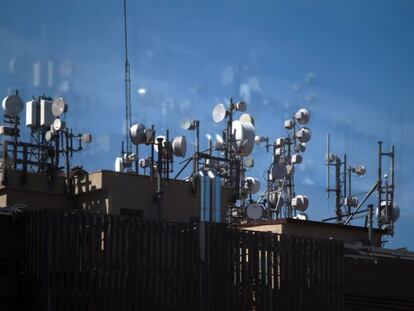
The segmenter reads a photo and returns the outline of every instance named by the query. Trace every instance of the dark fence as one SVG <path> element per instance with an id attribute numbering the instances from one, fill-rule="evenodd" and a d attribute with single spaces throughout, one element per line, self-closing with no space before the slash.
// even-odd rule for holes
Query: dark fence
<path id="1" fill-rule="evenodd" d="M 22 268 L 21 308 L 35 310 L 247 310 L 343 310 L 343 245 L 337 241 L 323 240 L 256 232 L 240 231 L 221 224 L 187 224 L 154 222 L 126 216 L 90 214 L 92 213 L 44 209 L 24 213 L 22 219 L 25 229 L 25 258 Z"/>

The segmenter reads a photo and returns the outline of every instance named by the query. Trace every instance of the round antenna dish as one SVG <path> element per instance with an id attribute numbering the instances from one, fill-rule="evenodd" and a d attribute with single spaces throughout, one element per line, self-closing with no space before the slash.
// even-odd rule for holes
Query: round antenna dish
<path id="1" fill-rule="evenodd" d="M 298 195 L 293 198 L 291 203 L 292 207 L 300 211 L 304 211 L 307 209 L 309 202 L 307 196 L 303 195 Z"/>
<path id="2" fill-rule="evenodd" d="M 250 114 L 244 113 L 246 114 L 242 114 L 239 118 L 239 121 L 243 122 L 252 123 L 250 124 L 254 125 L 254 119 Z"/>
<path id="3" fill-rule="evenodd" d="M 235 107 L 237 111 L 239 111 L 243 112 L 247 110 L 247 104 L 243 101 L 239 101 L 239 102 L 235 104 Z"/>
<path id="4" fill-rule="evenodd" d="M 180 157 L 185 157 L 186 153 L 187 146 L 186 137 L 184 136 L 178 136 L 173 139 L 172 145 L 172 149 L 175 156 Z"/>
<path id="5" fill-rule="evenodd" d="M 130 131 L 131 142 L 135 145 L 143 144 L 146 142 L 145 127 L 144 125 L 140 124 L 135 124 L 131 126 Z"/>
<path id="6" fill-rule="evenodd" d="M 237 120 L 232 122 L 232 127 L 235 141 L 234 143 L 234 147 L 238 153 L 242 156 L 248 156 L 252 151 L 254 146 L 255 138 L 255 130 L 253 124 L 246 122 L 242 122 Z"/>
<path id="7" fill-rule="evenodd" d="M 246 210 L 247 217 L 253 220 L 260 220 L 263 216 L 263 206 L 259 204 L 255 203 L 249 204 Z"/>
<path id="8" fill-rule="evenodd" d="M 61 97 L 57 97 L 59 98 L 54 99 L 51 107 L 52 113 L 55 117 L 58 117 L 67 111 L 67 106 L 65 103 L 63 98 Z"/>
<path id="9" fill-rule="evenodd" d="M 255 144 L 259 145 L 259 144 L 263 143 L 266 139 L 264 136 L 255 136 Z"/>
<path id="10" fill-rule="evenodd" d="M 353 170 L 358 176 L 362 176 L 365 175 L 366 171 L 366 169 L 363 165 L 360 165 L 356 166 Z"/>
<path id="11" fill-rule="evenodd" d="M 252 177 L 249 177 L 245 178 L 245 187 L 251 194 L 255 194 L 259 192 L 260 190 L 260 183 L 259 179 Z"/>
<path id="12" fill-rule="evenodd" d="M 226 110 L 225 106 L 221 103 L 218 103 L 214 108 L 212 112 L 212 115 L 214 122 L 218 123 L 224 120 L 226 116 Z"/>
<path id="13" fill-rule="evenodd" d="M 17 95 L 12 95 L 5 97 L 2 102 L 2 107 L 6 115 L 13 117 L 18 115 L 23 111 L 23 107 L 24 107 L 22 99 Z"/>
<path id="14" fill-rule="evenodd" d="M 57 131 L 61 130 L 65 128 L 65 122 L 58 118 L 54 120 L 53 124 L 53 128 L 56 132 Z"/>
<path id="15" fill-rule="evenodd" d="M 53 139 L 54 135 L 52 131 L 50 131 L 50 130 L 46 132 L 45 135 L 45 140 L 49 142 Z"/>
<path id="16" fill-rule="evenodd" d="M 81 135 L 81 139 L 84 143 L 88 144 L 92 142 L 92 134 L 88 133 L 85 133 Z"/>
<path id="17" fill-rule="evenodd" d="M 243 162 L 245 167 L 250 168 L 254 167 L 254 158 L 250 157 L 245 157 L 247 158 L 244 158 Z"/>
<path id="18" fill-rule="evenodd" d="M 279 163 L 277 163 L 273 165 L 270 175 L 271 173 L 270 179 L 273 180 L 279 180 L 284 179 L 287 173 L 287 169 L 286 165 Z"/>
<path id="19" fill-rule="evenodd" d="M 296 132 L 296 138 L 302 143 L 306 143 L 310 141 L 311 137 L 311 132 L 309 128 L 304 127 L 300 129 Z"/>
<path id="20" fill-rule="evenodd" d="M 158 139 L 161 138 L 162 140 L 162 146 L 165 147 L 167 141 L 165 136 L 161 135 L 160 135 L 156 137 L 154 145 L 154 150 L 157 152 L 159 152 Z"/>
<path id="21" fill-rule="evenodd" d="M 298 123 L 303 125 L 309 122 L 310 118 L 310 112 L 305 108 L 300 108 L 294 115 L 294 117 Z"/>
<path id="22" fill-rule="evenodd" d="M 185 119 L 183 119 L 180 123 L 181 128 L 185 130 L 192 130 L 196 128 L 195 123 L 194 121 L 187 118 Z"/>
<path id="23" fill-rule="evenodd" d="M 296 143 L 295 150 L 297 152 L 301 152 L 303 153 L 306 149 L 306 143 L 298 143 L 297 145 Z"/>

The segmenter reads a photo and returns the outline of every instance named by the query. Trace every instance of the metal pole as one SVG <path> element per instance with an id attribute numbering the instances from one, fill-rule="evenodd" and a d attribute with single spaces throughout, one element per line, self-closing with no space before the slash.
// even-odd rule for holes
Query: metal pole
<path id="1" fill-rule="evenodd" d="M 370 204 L 368 206 L 368 235 L 369 245 L 372 246 L 372 237 L 373 219 L 373 206 L 374 205 Z"/>
<path id="2" fill-rule="evenodd" d="M 377 183 L 375 183 L 368 193 L 367 193 L 363 199 L 358 205 L 351 215 L 348 217 L 344 223 L 344 225 L 347 225 L 352 219 L 355 214 L 357 214 L 358 211 L 365 202 L 369 197 L 377 188 L 378 187 Z"/>
<path id="3" fill-rule="evenodd" d="M 377 184 L 378 202 L 378 207 L 380 210 L 382 198 L 382 141 L 378 141 L 378 169 Z M 381 214 L 381 209 L 379 214 L 380 216 Z"/>
<path id="4" fill-rule="evenodd" d="M 326 170 L 327 178 L 327 183 L 326 187 L 327 193 L 327 197 L 329 200 L 330 196 L 330 165 L 331 167 L 330 160 L 330 134 L 327 134 L 327 139 L 326 143 L 327 151 L 326 158 L 327 172 Z"/>
<path id="5" fill-rule="evenodd" d="M 340 222 L 342 221 L 342 216 L 341 205 L 342 207 L 341 200 L 341 181 L 340 176 L 341 160 L 338 158 L 336 158 L 335 163 L 335 169 L 336 185 L 335 189 L 336 197 L 336 211 L 337 221 Z"/>

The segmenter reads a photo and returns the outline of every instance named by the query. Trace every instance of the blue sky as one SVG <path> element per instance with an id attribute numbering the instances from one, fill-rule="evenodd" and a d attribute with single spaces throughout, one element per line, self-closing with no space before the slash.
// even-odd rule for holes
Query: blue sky
<path id="1" fill-rule="evenodd" d="M 220 132 L 223 125 L 212 123 L 210 110 L 218 102 L 230 97 L 247 100 L 248 110 L 256 119 L 256 130 L 260 134 L 276 138 L 284 134 L 282 123 L 285 117 L 300 107 L 308 107 L 312 113 L 311 127 L 313 135 L 302 165 L 296 172 L 297 192 L 307 194 L 311 202 L 308 213 L 312 219 L 320 219 L 333 214 L 333 200 L 327 201 L 324 190 L 325 182 L 324 153 L 326 133 L 333 137 L 333 148 L 339 154 L 347 153 L 352 163 L 367 165 L 367 175 L 354 181 L 354 190 L 360 192 L 367 191 L 375 181 L 377 140 L 383 140 L 385 149 L 395 143 L 397 152 L 396 197 L 401 209 L 401 218 L 397 224 L 396 236 L 390 240 L 390 247 L 414 246 L 412 239 L 414 214 L 410 204 L 414 186 L 410 178 L 411 169 L 410 157 L 413 152 L 411 133 L 414 128 L 412 120 L 414 53 L 413 19 L 414 1 L 361 1 L 234 1 L 159 1 L 129 1 L 129 52 L 132 80 L 133 119 L 146 125 L 155 124 L 159 132 L 169 128 L 173 135 L 189 134 L 179 128 L 179 121 L 186 117 L 201 119 L 202 135 Z M 95 142 L 89 151 L 76 157 L 76 162 L 91 170 L 103 168 L 112 169 L 115 156 L 119 154 L 122 136 L 124 110 L 122 1 L 45 1 L 3 1 L 0 5 L 0 96 L 5 96 L 18 87 L 24 100 L 44 93 L 54 96 L 64 96 L 69 104 L 68 122 L 75 130 L 93 132 Z M 259 147 L 254 150 L 256 165 L 251 174 L 260 178 L 271 157 Z M 316 83 L 306 83 L 305 78 L 310 72 L 317 75 Z M 143 96 L 138 94 L 137 88 L 145 88 L 148 92 Z"/>

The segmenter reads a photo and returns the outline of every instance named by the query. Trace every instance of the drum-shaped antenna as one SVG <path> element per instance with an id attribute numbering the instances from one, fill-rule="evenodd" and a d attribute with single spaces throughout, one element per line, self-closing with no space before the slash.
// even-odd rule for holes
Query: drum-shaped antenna
<path id="1" fill-rule="evenodd" d="M 247 110 L 247 104 L 243 101 L 239 101 L 239 102 L 235 104 L 235 109 L 238 111 L 243 112 Z"/>
<path id="2" fill-rule="evenodd" d="M 65 103 L 63 98 L 61 97 L 57 97 L 59 98 L 54 99 L 51 107 L 52 113 L 55 117 L 58 117 L 67 111 L 67 106 Z"/>
<path id="3" fill-rule="evenodd" d="M 180 157 L 185 157 L 186 153 L 187 146 L 186 137 L 184 136 L 178 136 L 174 138 L 172 142 L 172 149 L 175 156 Z"/>
<path id="4" fill-rule="evenodd" d="M 257 203 L 253 203 L 249 204 L 246 210 L 247 217 L 253 220 L 258 220 L 262 218 L 263 216 L 263 210 L 264 212 L 263 206 Z"/>
<path id="5" fill-rule="evenodd" d="M 250 168 L 254 167 L 254 158 L 250 157 L 246 157 L 243 159 L 243 163 L 246 168 Z"/>
<path id="6" fill-rule="evenodd" d="M 306 149 L 306 143 L 298 143 L 297 145 L 296 143 L 295 150 L 297 152 L 304 152 Z"/>
<path id="7" fill-rule="evenodd" d="M 53 124 L 53 128 L 56 132 L 57 131 L 61 130 L 65 128 L 65 122 L 58 118 L 54 120 Z"/>
<path id="8" fill-rule="evenodd" d="M 218 123 L 224 120 L 226 116 L 227 111 L 226 110 L 225 106 L 221 103 L 219 103 L 213 108 L 212 115 L 214 122 Z"/>
<path id="9" fill-rule="evenodd" d="M 4 110 L 5 114 L 11 117 L 17 116 L 18 115 L 22 112 L 24 107 L 22 99 L 17 95 L 11 95 L 6 97 L 5 97 L 2 102 L 2 109 Z"/>
<path id="10" fill-rule="evenodd" d="M 232 122 L 232 127 L 235 141 L 234 145 L 236 152 L 243 156 L 248 156 L 252 151 L 254 146 L 255 140 L 255 131 L 254 127 L 251 123 L 247 122 L 242 122 L 237 120 Z"/>
<path id="11" fill-rule="evenodd" d="M 245 180 L 245 187 L 251 194 L 255 194 L 259 192 L 260 190 L 260 183 L 259 179 L 252 177 L 246 177 Z"/>
<path id="12" fill-rule="evenodd" d="M 292 207 L 300 211 L 304 211 L 307 209 L 309 202 L 307 196 L 303 195 L 298 195 L 293 198 L 291 203 Z"/>
<path id="13" fill-rule="evenodd" d="M 243 122 L 247 122 L 253 124 L 254 126 L 254 119 L 250 114 L 246 113 L 244 114 L 243 114 L 239 117 L 239 121 Z"/>
<path id="14" fill-rule="evenodd" d="M 195 120 L 191 120 L 187 118 L 185 119 L 183 119 L 180 123 L 182 129 L 187 130 L 194 130 L 196 127 L 196 122 Z"/>
<path id="15" fill-rule="evenodd" d="M 304 127 L 300 129 L 296 132 L 296 133 L 295 137 L 302 143 L 306 143 L 310 141 L 311 137 L 311 132 L 309 128 Z"/>
<path id="16" fill-rule="evenodd" d="M 144 144 L 146 141 L 145 130 L 145 126 L 141 124 L 133 124 L 130 128 L 130 132 L 131 142 L 135 145 Z"/>
<path id="17" fill-rule="evenodd" d="M 303 125 L 309 122 L 310 118 L 310 112 L 305 108 L 300 108 L 294 115 L 294 117 L 298 123 Z"/>

